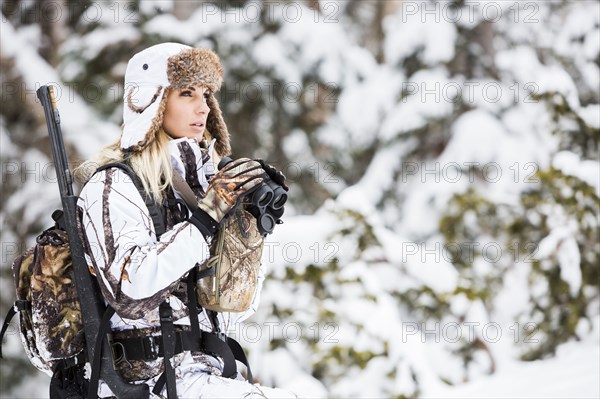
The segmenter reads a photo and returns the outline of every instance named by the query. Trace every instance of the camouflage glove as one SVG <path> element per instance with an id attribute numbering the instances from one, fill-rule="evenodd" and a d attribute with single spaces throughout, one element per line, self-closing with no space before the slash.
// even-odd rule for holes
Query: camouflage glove
<path id="1" fill-rule="evenodd" d="M 220 223 L 246 193 L 262 183 L 268 176 L 259 163 L 246 158 L 242 158 L 229 163 L 220 170 L 212 177 L 205 196 L 198 204 L 198 209 L 194 211 L 189 219 L 190 223 L 197 227 L 206 238 L 212 237 L 215 233 Z"/>

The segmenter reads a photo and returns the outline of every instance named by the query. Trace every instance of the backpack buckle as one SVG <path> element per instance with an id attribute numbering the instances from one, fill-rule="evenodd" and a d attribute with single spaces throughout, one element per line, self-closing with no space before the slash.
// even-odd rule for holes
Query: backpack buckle
<path id="1" fill-rule="evenodd" d="M 133 368 L 131 364 L 128 360 L 126 356 L 126 353 L 125 348 L 123 344 L 119 342 L 112 342 L 111 346 L 113 357 L 114 366 L 119 367 L 122 363 L 126 363 L 129 367 L 129 368 Z"/>

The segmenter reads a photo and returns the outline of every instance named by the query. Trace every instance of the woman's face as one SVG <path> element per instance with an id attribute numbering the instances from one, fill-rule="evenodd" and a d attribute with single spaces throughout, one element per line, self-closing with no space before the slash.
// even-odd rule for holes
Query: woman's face
<path id="1" fill-rule="evenodd" d="M 207 104 L 209 93 L 205 87 L 198 85 L 180 89 L 173 89 L 169 91 L 163 120 L 163 128 L 167 134 L 174 138 L 194 138 L 200 141 L 203 137 L 206 127 L 206 122 L 210 109 Z"/>

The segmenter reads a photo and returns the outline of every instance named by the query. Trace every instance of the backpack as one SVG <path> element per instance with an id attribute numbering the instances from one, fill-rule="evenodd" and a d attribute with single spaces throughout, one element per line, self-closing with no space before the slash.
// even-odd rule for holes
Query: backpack
<path id="1" fill-rule="evenodd" d="M 36 239 L 36 244 L 14 259 L 12 267 L 16 297 L 14 304 L 6 315 L 0 335 L 2 341 L 12 319 L 18 312 L 19 320 L 20 338 L 29 360 L 36 368 L 52 377 L 75 365 L 82 364 L 87 360 L 85 354 L 85 335 L 80 303 L 74 279 L 74 271 L 68 234 L 62 223 L 63 211 L 57 209 L 52 215 L 55 225 L 43 231 Z M 161 210 L 149 200 L 136 176 L 127 164 L 116 163 L 103 166 L 96 172 L 112 167 L 117 167 L 129 175 L 148 206 L 158 236 L 164 229 Z M 2 349 L 0 345 L 0 358 L 2 358 Z"/>
<path id="2" fill-rule="evenodd" d="M 40 370 L 51 376 L 60 360 L 75 357 L 84 350 L 84 337 L 80 306 L 76 289 L 73 283 L 73 271 L 70 247 L 66 231 L 57 224 L 45 230 L 36 238 L 36 244 L 21 255 L 16 257 L 12 265 L 12 269 L 16 291 L 16 300 L 5 319 L 1 337 L 3 337 L 11 318 L 18 312 L 22 343 L 31 363 Z M 52 215 L 56 222 L 63 212 L 57 211 Z"/>

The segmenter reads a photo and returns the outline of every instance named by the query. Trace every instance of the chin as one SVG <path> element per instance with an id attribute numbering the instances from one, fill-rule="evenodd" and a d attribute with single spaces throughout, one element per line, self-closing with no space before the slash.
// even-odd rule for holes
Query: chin
<path id="1" fill-rule="evenodd" d="M 191 133 L 186 135 L 187 138 L 192 139 L 196 139 L 198 141 L 202 140 L 204 133 L 204 132 L 200 133 Z"/>

